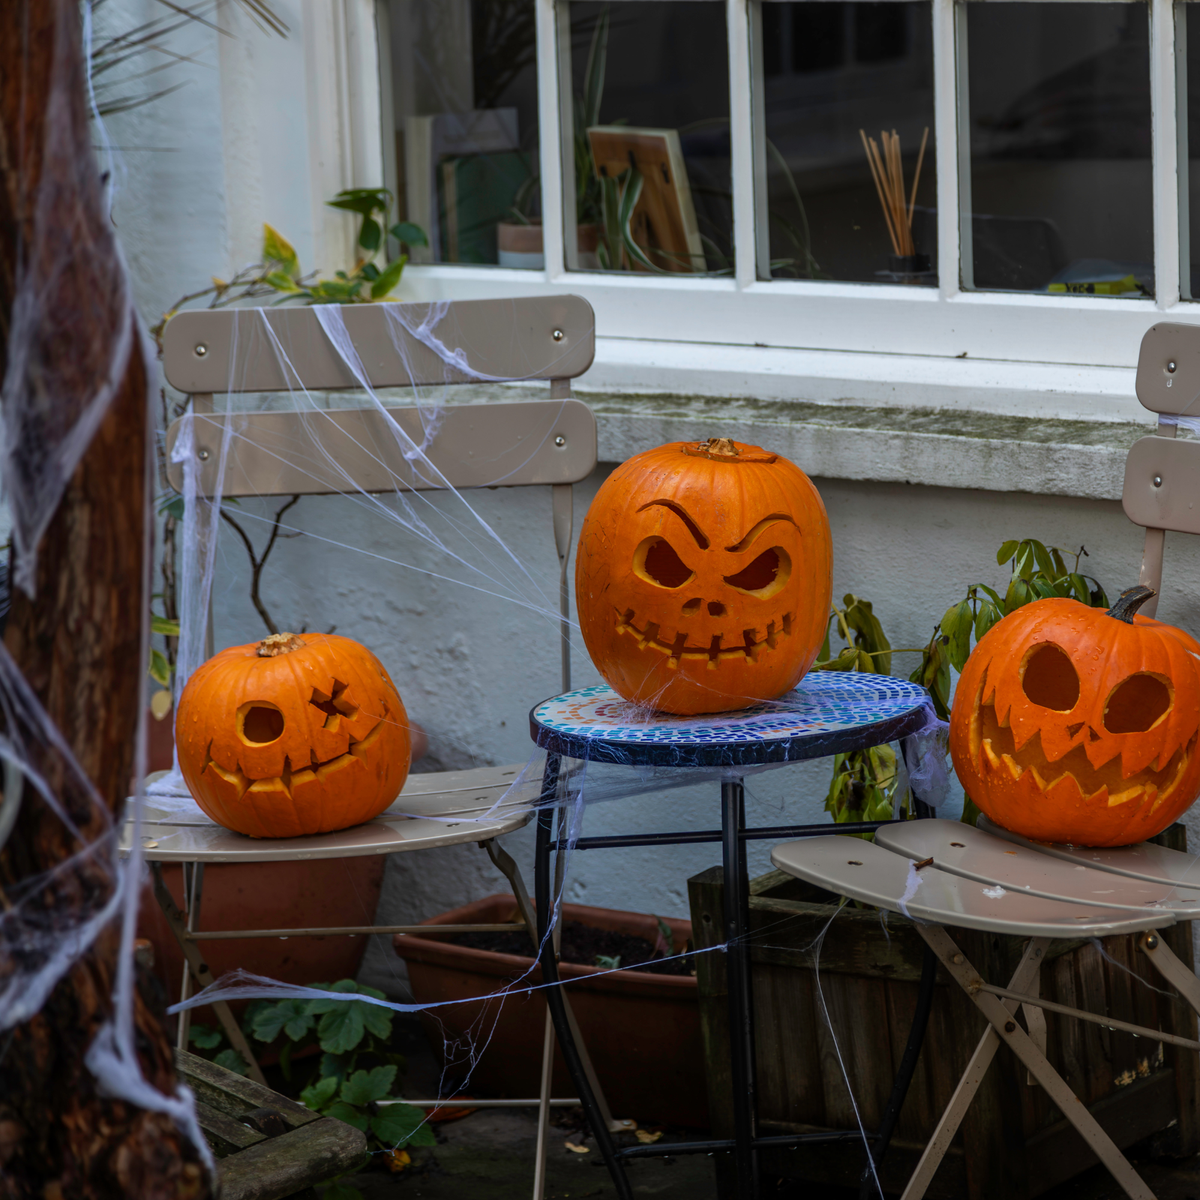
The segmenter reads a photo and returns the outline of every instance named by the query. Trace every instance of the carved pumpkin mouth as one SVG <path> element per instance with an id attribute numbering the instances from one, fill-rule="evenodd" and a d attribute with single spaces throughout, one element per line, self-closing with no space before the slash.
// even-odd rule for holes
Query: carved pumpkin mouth
<path id="1" fill-rule="evenodd" d="M 1014 781 L 1031 772 L 1038 790 L 1044 792 L 1073 786 L 1087 803 L 1100 803 L 1106 799 L 1108 807 L 1132 803 L 1149 804 L 1151 813 L 1173 792 L 1182 777 L 1196 746 L 1196 734 L 1162 765 L 1156 760 L 1144 769 L 1128 777 L 1123 776 L 1120 753 L 1098 768 L 1092 766 L 1082 745 L 1074 745 L 1061 759 L 1047 763 L 1041 744 L 1041 734 L 1037 732 L 1017 751 L 1010 726 L 1000 724 L 993 705 L 981 704 L 979 711 L 979 733 L 982 758 L 995 772 L 1007 771 Z"/>
<path id="2" fill-rule="evenodd" d="M 299 768 L 294 767 L 289 757 L 285 757 L 283 775 L 275 777 L 251 780 L 244 772 L 239 762 L 232 771 L 224 769 L 211 757 L 211 741 L 201 775 L 210 770 L 236 789 L 239 801 L 249 791 L 277 793 L 281 790 L 291 796 L 294 787 L 316 780 L 324 783 L 339 771 L 353 765 L 356 760 L 366 760 L 381 734 L 385 721 L 380 719 L 361 741 L 350 738 L 347 751 L 329 760 L 319 761 L 313 756 L 310 762 Z"/>
<path id="3" fill-rule="evenodd" d="M 742 629 L 739 642 L 723 646 L 726 634 L 714 634 L 707 646 L 687 645 L 687 631 L 679 631 L 671 641 L 665 640 L 659 623 L 650 621 L 641 628 L 634 624 L 635 612 L 630 609 L 623 611 L 617 610 L 617 634 L 636 638 L 639 649 L 651 649 L 668 657 L 668 668 L 677 669 L 683 659 L 707 660 L 707 668 L 715 671 L 721 661 L 740 658 L 756 663 L 764 649 L 774 650 L 782 639 L 792 636 L 794 613 L 783 613 L 779 621 L 769 621 L 763 634 L 757 628 Z"/>

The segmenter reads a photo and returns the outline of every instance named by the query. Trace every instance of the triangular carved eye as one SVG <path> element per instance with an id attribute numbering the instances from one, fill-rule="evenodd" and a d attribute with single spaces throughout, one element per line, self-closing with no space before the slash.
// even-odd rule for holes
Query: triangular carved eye
<path id="1" fill-rule="evenodd" d="M 635 574 L 658 586 L 676 590 L 694 578 L 694 573 L 666 540 L 660 537 L 655 537 L 644 540 L 635 552 L 633 566 Z"/>

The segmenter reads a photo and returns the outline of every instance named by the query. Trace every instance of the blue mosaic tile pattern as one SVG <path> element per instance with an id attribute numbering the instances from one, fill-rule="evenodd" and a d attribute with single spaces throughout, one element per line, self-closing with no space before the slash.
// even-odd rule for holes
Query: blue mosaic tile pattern
<path id="1" fill-rule="evenodd" d="M 726 762 L 779 761 L 815 757 L 907 736 L 922 726 L 928 698 L 925 689 L 907 681 L 885 676 L 819 671 L 807 676 L 797 688 L 776 700 L 736 712 L 687 717 L 656 713 L 624 700 L 606 684 L 582 689 L 546 700 L 531 712 L 531 732 L 538 745 L 577 757 L 631 762 L 667 761 L 665 751 L 677 765 Z"/>

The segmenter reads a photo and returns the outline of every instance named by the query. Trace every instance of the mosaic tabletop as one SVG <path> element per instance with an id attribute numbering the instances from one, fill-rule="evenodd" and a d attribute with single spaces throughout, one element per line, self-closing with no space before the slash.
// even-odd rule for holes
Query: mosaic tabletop
<path id="1" fill-rule="evenodd" d="M 531 736 L 541 748 L 571 757 L 636 765 L 733 766 L 816 758 L 907 737 L 925 726 L 929 696 L 919 685 L 887 676 L 837 672 L 818 672 L 807 675 L 797 688 L 778 699 L 735 712 L 686 717 L 657 713 L 623 699 L 606 684 L 582 689 L 545 700 L 531 711 Z"/>

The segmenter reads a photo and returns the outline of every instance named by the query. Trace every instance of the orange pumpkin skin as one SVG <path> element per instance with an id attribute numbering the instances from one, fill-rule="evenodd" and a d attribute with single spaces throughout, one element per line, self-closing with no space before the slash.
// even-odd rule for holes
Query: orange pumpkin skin
<path id="1" fill-rule="evenodd" d="M 194 672 L 180 697 L 176 722 L 176 743 L 181 772 L 197 804 L 211 819 L 234 831 L 258 838 L 292 837 L 335 831 L 370 820 L 396 799 L 410 766 L 410 737 L 406 710 L 384 667 L 370 651 L 352 639 L 332 634 L 279 634 L 262 641 L 223 649 Z"/>
<path id="2" fill-rule="evenodd" d="M 830 608 L 832 551 L 828 518 L 820 496 L 806 475 L 788 460 L 755 447 L 722 439 L 705 443 L 673 443 L 636 455 L 618 467 L 599 489 L 582 526 L 576 566 L 577 609 L 584 642 L 601 676 L 623 697 L 669 713 L 687 715 L 733 710 L 782 695 L 796 685 L 812 664 L 823 641 Z"/>
<path id="3" fill-rule="evenodd" d="M 1175 821 L 1200 794 L 1200 757 L 1197 753 L 1200 706 L 1200 644 L 1180 629 L 1138 614 L 1127 620 L 1113 616 L 1130 592 L 1108 613 L 1068 599 L 1047 599 L 1025 605 L 995 625 L 975 647 L 958 682 L 951 715 L 950 746 L 956 773 L 974 804 L 1001 826 L 1035 840 L 1101 847 L 1143 842 Z"/>

